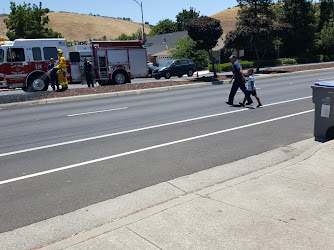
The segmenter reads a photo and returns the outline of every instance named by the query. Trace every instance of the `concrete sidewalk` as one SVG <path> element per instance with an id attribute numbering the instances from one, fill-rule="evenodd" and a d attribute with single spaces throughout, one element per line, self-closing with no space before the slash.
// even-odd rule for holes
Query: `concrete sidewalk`
<path id="1" fill-rule="evenodd" d="M 66 215 L 60 216 L 0 235 L 0 249 L 26 249 L 43 247 L 47 249 L 334 249 L 334 140 L 323 144 L 310 139 L 228 164 L 166 182 L 108 201 L 85 208 Z M 79 226 L 75 229 L 69 229 L 75 225 Z"/>

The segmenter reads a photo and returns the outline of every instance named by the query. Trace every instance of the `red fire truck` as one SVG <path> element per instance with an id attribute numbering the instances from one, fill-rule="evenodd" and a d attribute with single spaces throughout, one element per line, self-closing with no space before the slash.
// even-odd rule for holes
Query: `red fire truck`
<path id="1" fill-rule="evenodd" d="M 70 65 L 71 79 L 72 82 L 79 82 L 83 81 L 83 69 L 84 59 L 86 58 L 94 65 L 96 78 L 100 85 L 115 84 L 123 84 L 131 82 L 131 79 L 141 77 L 146 77 L 148 73 L 147 58 L 147 53 L 145 48 L 143 47 L 144 43 L 140 40 L 135 40 L 131 41 L 93 41 L 89 44 L 85 45 L 75 45 L 68 48 Z"/>
<path id="2" fill-rule="evenodd" d="M 94 41 L 85 45 L 75 45 L 67 48 L 65 39 L 18 39 L 14 41 L 0 42 L 0 88 L 21 88 L 25 91 L 47 91 L 50 81 L 47 68 L 51 58 L 57 59 L 57 49 L 63 50 L 63 55 L 68 63 L 68 70 L 67 75 L 69 83 L 82 82 L 84 79 L 84 58 L 87 58 L 93 64 L 95 71 L 95 76 L 100 85 L 113 84 L 123 84 L 129 82 L 136 77 L 145 77 L 148 71 L 146 50 L 142 41 Z"/>

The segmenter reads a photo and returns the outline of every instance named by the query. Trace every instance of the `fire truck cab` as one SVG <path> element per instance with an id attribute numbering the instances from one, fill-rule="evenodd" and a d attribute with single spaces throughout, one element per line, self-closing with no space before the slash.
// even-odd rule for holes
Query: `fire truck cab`
<path id="1" fill-rule="evenodd" d="M 0 42 L 0 88 L 21 88 L 25 91 L 44 91 L 48 88 L 50 81 L 49 75 L 47 73 L 47 67 L 50 62 L 50 58 L 58 59 L 57 53 L 57 49 L 62 49 L 64 53 L 64 57 L 67 58 L 67 48 L 65 39 L 17 39 L 14 41 L 4 41 Z"/>

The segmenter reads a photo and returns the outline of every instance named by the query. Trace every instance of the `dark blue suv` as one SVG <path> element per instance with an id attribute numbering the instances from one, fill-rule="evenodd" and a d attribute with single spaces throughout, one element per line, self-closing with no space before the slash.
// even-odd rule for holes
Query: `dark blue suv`
<path id="1" fill-rule="evenodd" d="M 175 59 L 177 60 L 172 60 L 167 62 L 157 69 L 156 68 L 153 72 L 153 76 L 155 79 L 159 79 L 164 76 L 167 80 L 168 79 L 172 76 L 176 76 L 181 77 L 186 74 L 190 77 L 191 76 L 197 71 L 195 63 L 190 59 Z"/>

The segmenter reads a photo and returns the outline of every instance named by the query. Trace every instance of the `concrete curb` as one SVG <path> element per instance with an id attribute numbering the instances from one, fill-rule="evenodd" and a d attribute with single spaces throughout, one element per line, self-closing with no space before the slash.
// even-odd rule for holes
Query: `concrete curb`
<path id="1" fill-rule="evenodd" d="M 266 152 L 258 155 L 182 177 L 139 190 L 129 194 L 125 195 L 80 209 L 71 213 L 59 216 L 8 232 L 0 234 L 1 249 L 19 249 L 34 248 L 44 246 L 51 249 L 62 249 L 105 233 L 109 232 L 118 228 L 145 218 L 181 203 L 187 202 L 192 199 L 207 195 L 221 189 L 247 181 L 260 176 L 268 174 L 280 169 L 292 166 L 309 158 L 319 150 L 329 145 L 334 145 L 334 141 L 312 147 L 314 143 L 313 138 L 306 141 L 306 146 L 302 147 L 298 143 Z M 260 169 L 245 169 L 245 160 L 250 165 L 262 164 Z M 305 149 L 310 147 L 306 152 Z"/>
<path id="2" fill-rule="evenodd" d="M 202 196 L 206 196 L 211 194 L 223 188 L 236 185 L 249 180 L 258 178 L 262 176 L 270 174 L 276 171 L 296 165 L 310 158 L 320 150 L 326 147 L 330 146 L 334 147 L 334 140 L 314 146 L 307 150 L 303 152 L 299 155 L 286 161 L 284 161 L 273 166 L 267 167 L 243 176 L 223 182 L 207 187 L 195 192 L 197 194 Z M 224 187 L 220 186 L 224 183 Z"/>
<path id="3" fill-rule="evenodd" d="M 282 162 L 278 163 L 239 177 L 224 181 L 220 183 L 215 183 L 210 186 L 205 187 L 203 186 L 196 191 L 191 190 L 188 192 L 182 189 L 182 185 L 178 185 L 175 181 L 181 178 L 166 182 L 185 192 L 185 194 L 174 198 L 163 203 L 160 203 L 131 215 L 124 217 L 117 221 L 111 222 L 84 232 L 74 237 L 71 237 L 45 246 L 46 249 L 63 249 L 74 246 L 80 243 L 110 232 L 117 229 L 131 224 L 149 217 L 165 210 L 201 197 L 206 197 L 213 193 L 225 188 L 233 186 L 271 173 L 284 168 L 290 167 L 304 161 L 309 158 L 321 149 L 330 145 L 334 147 L 334 141 L 333 141 L 315 146 L 297 156 Z M 185 177 L 187 178 L 181 177 L 186 183 L 189 178 L 195 177 L 199 183 L 207 177 L 205 172 L 209 170 L 205 170 Z M 220 171 L 229 164 L 216 167 Z M 251 157 L 238 161 L 238 162 L 247 160 L 248 164 Z"/>

